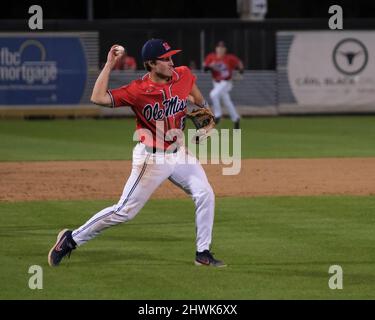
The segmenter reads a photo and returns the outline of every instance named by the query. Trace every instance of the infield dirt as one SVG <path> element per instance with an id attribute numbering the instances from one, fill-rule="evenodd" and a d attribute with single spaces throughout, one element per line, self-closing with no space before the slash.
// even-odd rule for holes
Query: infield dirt
<path id="1" fill-rule="evenodd" d="M 282 195 L 375 195 L 375 158 L 325 158 L 323 159 L 248 159 L 242 160 L 241 174 L 230 176 L 222 176 L 222 165 L 204 165 L 209 180 L 217 196 L 239 196 L 244 197 Z M 120 197 L 122 190 L 131 170 L 131 161 L 47 161 L 43 162 L 0 162 L 0 201 L 52 200 L 103 199 L 116 199 Z M 184 193 L 167 180 L 157 189 L 152 198 L 161 198 L 165 199 L 187 197 Z"/>

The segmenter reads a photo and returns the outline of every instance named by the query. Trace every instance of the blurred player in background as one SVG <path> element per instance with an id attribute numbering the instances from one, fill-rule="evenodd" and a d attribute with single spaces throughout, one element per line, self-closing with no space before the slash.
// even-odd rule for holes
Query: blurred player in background
<path id="1" fill-rule="evenodd" d="M 136 61 L 134 57 L 128 55 L 125 51 L 121 58 L 118 60 L 117 61 L 113 69 L 114 70 L 130 70 L 134 71 L 137 69 L 137 65 Z"/>
<path id="2" fill-rule="evenodd" d="M 221 104 L 221 100 L 225 105 L 229 113 L 231 119 L 234 124 L 235 129 L 240 129 L 240 117 L 236 110 L 229 93 L 233 87 L 232 78 L 233 74 L 233 70 L 237 69 L 241 75 L 245 69 L 242 62 L 235 54 L 228 54 L 225 42 L 221 41 L 216 46 L 215 51 L 207 55 L 204 62 L 204 71 L 211 71 L 213 82 L 213 89 L 211 90 L 210 95 L 212 101 L 214 114 L 216 119 L 216 123 L 218 123 L 222 117 Z"/>

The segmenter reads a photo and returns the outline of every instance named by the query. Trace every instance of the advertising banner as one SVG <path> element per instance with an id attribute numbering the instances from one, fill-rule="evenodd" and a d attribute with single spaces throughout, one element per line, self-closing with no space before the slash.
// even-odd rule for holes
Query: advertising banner
<path id="1" fill-rule="evenodd" d="M 93 54 L 88 52 L 81 33 L 0 33 L 0 105 L 32 105 L 55 104 L 78 104 L 82 100 L 88 78 L 88 54 Z"/>
<path id="2" fill-rule="evenodd" d="M 314 32 L 282 32 L 278 34 L 278 44 L 280 57 L 278 66 L 279 80 L 279 90 L 283 91 L 280 95 L 280 105 L 296 103 L 300 108 L 307 107 L 329 108 L 334 107 L 333 109 L 342 108 L 346 109 L 350 108 L 363 107 L 375 108 L 375 50 L 375 31 L 360 31 L 356 32 L 342 31 L 316 31 Z"/>

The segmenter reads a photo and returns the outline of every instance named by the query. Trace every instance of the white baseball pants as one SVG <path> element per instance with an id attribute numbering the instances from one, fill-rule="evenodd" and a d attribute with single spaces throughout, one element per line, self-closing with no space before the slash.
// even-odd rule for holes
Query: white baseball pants
<path id="1" fill-rule="evenodd" d="M 207 179 L 205 172 L 199 162 L 182 147 L 175 153 L 150 153 L 145 150 L 145 145 L 138 142 L 133 151 L 133 157 L 132 170 L 123 190 L 122 196 L 117 204 L 106 208 L 97 213 L 83 225 L 72 232 L 73 239 L 79 246 L 93 238 L 106 228 L 128 221 L 134 218 L 144 205 L 152 194 L 163 181 L 168 179 L 192 196 L 196 209 L 196 241 L 197 251 L 209 250 L 211 242 L 214 217 L 214 213 L 215 199 L 213 191 Z"/>
<path id="2" fill-rule="evenodd" d="M 222 115 L 221 105 L 220 100 L 222 100 L 227 109 L 231 119 L 234 122 L 239 121 L 240 117 L 237 112 L 229 94 L 233 87 L 232 81 L 228 80 L 222 80 L 218 82 L 213 81 L 213 88 L 210 93 L 210 97 L 212 101 L 213 105 L 213 109 L 215 117 L 221 117 Z"/>

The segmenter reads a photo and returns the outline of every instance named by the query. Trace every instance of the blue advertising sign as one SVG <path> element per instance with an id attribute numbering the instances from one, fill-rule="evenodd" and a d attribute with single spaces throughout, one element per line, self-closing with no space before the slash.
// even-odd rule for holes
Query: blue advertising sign
<path id="1" fill-rule="evenodd" d="M 0 104 L 5 105 L 62 104 L 74 104 L 79 103 L 83 94 L 85 88 L 87 77 L 87 64 L 85 52 L 79 37 L 69 36 L 37 36 L 22 34 L 24 35 L 4 36 L 0 35 Z"/>

